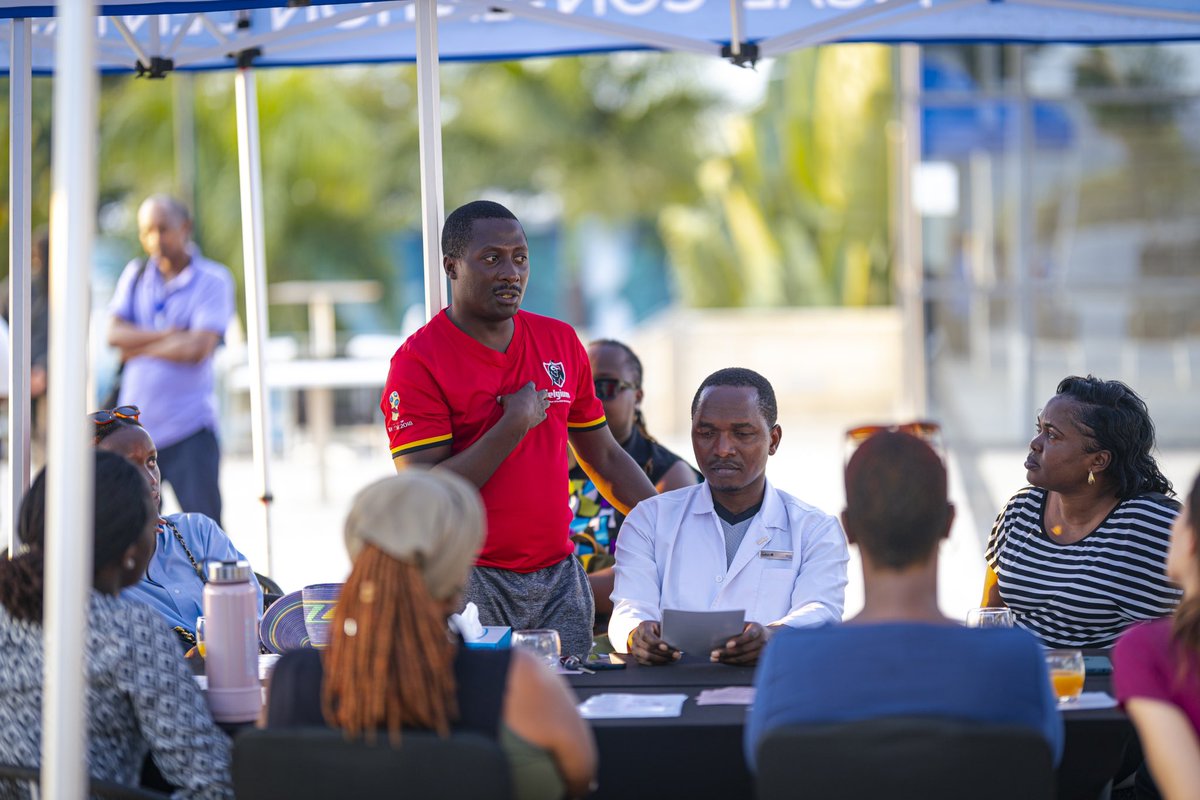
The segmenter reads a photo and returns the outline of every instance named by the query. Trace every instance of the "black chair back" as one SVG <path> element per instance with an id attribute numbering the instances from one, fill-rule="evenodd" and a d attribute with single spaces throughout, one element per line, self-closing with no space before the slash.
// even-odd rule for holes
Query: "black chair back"
<path id="1" fill-rule="evenodd" d="M 511 786 L 506 758 L 496 742 L 475 734 L 455 734 L 445 740 L 429 732 L 403 732 L 399 749 L 391 746 L 383 732 L 375 745 L 348 741 L 340 731 L 324 728 L 252 729 L 238 736 L 234 741 L 233 778 L 236 798 L 247 800 L 327 800 L 331 798 L 352 798 L 356 800 L 451 797 L 479 800 L 510 800 Z"/>
<path id="2" fill-rule="evenodd" d="M 30 790 L 34 787 L 40 787 L 40 768 L 4 764 L 0 764 L 0 797 L 29 797 L 36 796 Z M 89 783 L 90 797 L 106 800 L 171 800 L 169 795 L 98 779 L 91 779 Z M 25 787 L 26 792 L 22 793 L 18 787 Z"/>
<path id="3" fill-rule="evenodd" d="M 763 738 L 758 747 L 757 797 L 761 800 L 801 798 L 852 800 L 880 800 L 884 798 L 920 798 L 924 800 L 1012 800 L 1051 800 L 1054 796 L 1054 772 L 1049 744 L 1034 730 L 1023 727 L 991 725 L 985 723 L 905 718 L 889 718 L 842 724 L 795 726 L 776 729 Z"/>
<path id="4" fill-rule="evenodd" d="M 269 608 L 271 604 L 282 597 L 286 594 L 282 589 L 279 584 L 269 577 L 255 571 L 255 576 L 263 592 L 263 611 Z"/>

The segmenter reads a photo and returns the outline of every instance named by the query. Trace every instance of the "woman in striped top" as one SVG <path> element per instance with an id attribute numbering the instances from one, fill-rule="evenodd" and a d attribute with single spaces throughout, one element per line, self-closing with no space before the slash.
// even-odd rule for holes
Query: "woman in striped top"
<path id="1" fill-rule="evenodd" d="M 1030 485 L 1011 498 L 992 529 L 985 555 L 988 565 L 983 604 L 1011 608 L 1016 622 L 1051 647 L 1107 647 L 1134 621 L 1168 616 L 1179 601 L 1180 592 L 1169 583 L 1164 570 L 1171 528 L 1181 505 L 1170 497 L 1173 489 L 1153 459 L 1154 427 L 1144 401 L 1124 383 L 1088 377 L 1066 377 L 1040 414 L 1025 466 Z"/>

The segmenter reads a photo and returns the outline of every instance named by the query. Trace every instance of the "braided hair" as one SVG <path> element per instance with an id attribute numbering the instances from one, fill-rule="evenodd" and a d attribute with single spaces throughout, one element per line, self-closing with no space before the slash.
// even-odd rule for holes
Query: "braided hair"
<path id="1" fill-rule="evenodd" d="M 621 350 L 634 374 L 633 384 L 637 390 L 641 390 L 643 382 L 643 367 L 639 358 L 627 344 L 613 339 L 598 339 L 589 343 L 589 347 L 596 346 L 609 346 Z M 648 432 L 644 416 L 639 406 L 634 408 L 634 425 L 644 439 L 652 443 L 658 441 Z"/>
<path id="2" fill-rule="evenodd" d="M 138 420 L 130 418 L 120 417 L 113 417 L 110 421 L 102 425 L 95 425 L 95 431 L 93 435 L 93 445 L 97 446 L 106 439 L 121 430 L 129 428 L 135 428 L 142 429 L 143 427 Z"/>
<path id="3" fill-rule="evenodd" d="M 93 573 L 119 562 L 126 550 L 142 536 L 149 522 L 157 516 L 146 480 L 132 463 L 114 452 L 94 451 Z M 22 501 L 18 525 L 18 534 L 23 550 L 10 560 L 0 560 L 0 602 L 13 618 L 41 624 L 43 616 L 43 596 L 45 540 L 46 472 L 43 468 Z"/>
<path id="4" fill-rule="evenodd" d="M 458 644 L 447 635 L 447 607 L 460 596 L 473 561 L 484 538 L 484 508 L 475 488 L 451 472 L 413 470 L 369 484 L 356 496 L 345 524 L 345 540 L 354 563 L 336 608 L 330 645 L 324 656 L 322 711 L 327 723 L 344 731 L 349 738 L 375 739 L 379 730 L 387 730 L 390 743 L 398 747 L 402 728 L 428 729 L 445 736 L 459 714 L 454 664 Z"/>
<path id="5" fill-rule="evenodd" d="M 1074 419 L 1084 428 L 1090 442 L 1085 446 L 1087 452 L 1110 451 L 1112 463 L 1106 473 L 1114 478 L 1116 495 L 1123 501 L 1148 492 L 1173 495 L 1172 483 L 1161 473 L 1152 452 L 1155 447 L 1155 429 L 1144 400 L 1127 385 L 1117 380 L 1103 380 L 1089 375 L 1085 377 L 1070 376 L 1060 381 L 1055 394 L 1071 398 L 1080 405 Z"/>
<path id="6" fill-rule="evenodd" d="M 375 546 L 367 543 L 355 560 L 353 569 L 345 584 L 335 612 L 333 628 L 335 634 L 327 651 L 321 710 L 329 724 L 344 731 L 350 737 L 373 742 L 379 729 L 387 729 L 391 744 L 398 746 L 402 727 L 432 730 L 443 736 L 449 735 L 450 723 L 458 717 L 454 672 L 455 644 L 447 637 L 445 616 L 427 588 L 418 564 L 393 558 Z"/>

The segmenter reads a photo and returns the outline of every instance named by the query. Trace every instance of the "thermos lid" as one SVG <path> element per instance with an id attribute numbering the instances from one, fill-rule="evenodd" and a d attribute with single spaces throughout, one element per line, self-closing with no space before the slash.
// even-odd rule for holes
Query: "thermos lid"
<path id="1" fill-rule="evenodd" d="M 242 560 L 230 561 L 209 562 L 207 566 L 208 582 L 221 584 L 232 583 L 249 582 L 253 576 L 253 572 L 249 562 Z"/>

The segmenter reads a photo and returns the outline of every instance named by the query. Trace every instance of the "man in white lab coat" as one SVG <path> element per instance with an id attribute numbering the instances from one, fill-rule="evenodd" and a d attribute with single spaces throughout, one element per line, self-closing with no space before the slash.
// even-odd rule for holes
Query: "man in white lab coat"
<path id="1" fill-rule="evenodd" d="M 643 500 L 624 521 L 617 549 L 610 638 L 617 652 L 630 653 L 642 664 L 667 664 L 682 654 L 661 638 L 662 609 L 697 610 L 743 610 L 747 621 L 742 633 L 710 653 L 710 660 L 733 664 L 755 664 L 771 632 L 781 626 L 806 627 L 840 621 L 843 608 L 848 556 L 847 542 L 837 519 L 773 487 L 765 478 L 766 459 L 777 450 L 782 436 L 773 389 L 764 377 L 748 369 L 727 368 L 708 376 L 699 388 L 692 403 L 692 438 L 695 457 L 706 482 Z"/>

